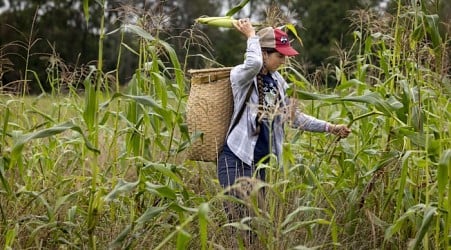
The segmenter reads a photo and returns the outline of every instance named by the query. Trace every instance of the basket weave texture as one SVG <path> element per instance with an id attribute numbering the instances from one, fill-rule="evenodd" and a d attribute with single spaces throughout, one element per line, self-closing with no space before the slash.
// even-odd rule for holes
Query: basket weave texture
<path id="1" fill-rule="evenodd" d="M 191 86 L 187 104 L 187 118 L 188 128 L 190 133 L 199 132 L 203 134 L 202 138 L 195 140 L 188 150 L 188 158 L 191 160 L 211 162 L 216 162 L 219 153 L 222 149 L 233 111 L 233 98 L 230 81 L 230 66 L 223 68 L 217 68 L 194 70 L 190 70 L 191 80 Z"/>

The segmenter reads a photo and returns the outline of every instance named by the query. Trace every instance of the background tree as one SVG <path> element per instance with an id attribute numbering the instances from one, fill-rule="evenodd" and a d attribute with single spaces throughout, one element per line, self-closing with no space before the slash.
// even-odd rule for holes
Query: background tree
<path id="1" fill-rule="evenodd" d="M 62 0 L 32 1 L 19 0 L 13 2 L 8 11 L 0 15 L 0 36 L 1 56 L 11 62 L 12 67 L 8 67 L 8 71 L 12 71 L 22 79 L 28 79 L 31 93 L 38 93 L 42 90 L 38 83 L 39 81 L 45 91 L 49 91 L 52 85 L 51 80 L 47 79 L 47 72 L 57 61 L 62 66 L 74 65 L 73 67 L 89 64 L 96 60 L 98 55 L 98 30 L 101 7 L 98 3 L 90 5 L 90 18 L 87 24 L 83 14 L 81 0 L 74 0 L 68 1 Z M 163 33 L 159 35 L 166 39 L 173 38 L 173 43 L 179 43 L 176 47 L 178 53 L 182 58 L 186 53 L 185 39 L 192 38 L 190 32 L 184 32 L 194 24 L 194 19 L 205 14 L 217 15 L 220 1 L 207 1 L 203 0 L 189 1 L 170 1 L 150 0 L 138 1 L 117 0 L 108 2 L 106 17 L 106 28 L 107 32 L 117 29 L 122 23 L 140 21 L 155 31 Z M 123 41 L 132 47 L 136 44 L 135 37 L 127 34 L 122 42 L 118 32 L 108 35 L 104 42 L 105 72 L 115 69 L 118 49 Z M 130 78 L 137 66 L 137 60 L 130 51 L 123 48 L 121 58 L 120 77 L 119 81 L 123 84 Z M 189 69 L 204 66 L 199 58 L 192 57 Z M 192 55 L 203 53 L 208 46 L 203 45 L 202 50 L 200 46 L 194 46 L 190 51 Z M 193 34 L 204 38 L 214 37 L 215 30 L 207 30 L 207 34 Z M 25 72 L 27 63 L 34 72 Z M 38 74 L 38 79 L 34 79 L 34 73 Z M 198 45 L 207 40 L 197 41 Z M 2 67 L 5 75 L 6 68 Z"/>
<path id="2" fill-rule="evenodd" d="M 13 69 L 23 79 L 28 79 L 31 93 L 40 93 L 41 87 L 48 92 L 52 86 L 52 79 L 47 79 L 47 72 L 56 66 L 74 68 L 90 64 L 97 59 L 99 18 L 101 7 L 97 2 L 90 4 L 91 16 L 87 24 L 83 13 L 81 0 L 18 0 L 10 2 L 9 10 L 0 14 L 0 71 L 2 76 Z M 193 25 L 196 18 L 205 15 L 212 16 L 225 15 L 226 11 L 241 2 L 241 0 L 200 0 L 180 1 L 144 0 L 140 1 L 124 0 L 108 1 L 106 16 L 106 31 L 111 32 L 125 22 L 135 22 L 140 19 L 152 26 L 152 32 L 159 32 L 159 36 L 173 44 L 186 69 L 216 66 L 213 61 L 226 66 L 231 66 L 242 62 L 242 54 L 245 47 L 244 39 L 235 29 L 220 29 L 199 25 Z M 381 0 L 341 0 L 337 1 L 291 0 L 274 1 L 270 0 L 250 1 L 246 8 L 234 15 L 235 18 L 248 17 L 257 22 L 265 21 L 266 15 L 265 10 L 274 3 L 294 21 L 303 40 L 303 48 L 297 43 L 293 43 L 301 53 L 296 59 L 304 65 L 307 73 L 314 73 L 318 68 L 337 63 L 336 48 L 348 48 L 353 41 L 348 18 L 349 10 L 372 8 L 380 4 Z M 116 69 L 119 48 L 123 42 L 133 47 L 136 43 L 136 38 L 126 33 L 122 42 L 120 34 L 116 32 L 108 35 L 104 43 L 104 72 L 118 70 L 120 84 L 125 84 L 134 72 L 137 65 L 137 58 L 128 50 L 122 49 L 120 68 Z M 439 9 L 441 24 L 449 23 L 450 1 L 422 1 L 425 7 Z M 441 25 L 443 35 L 449 34 L 449 26 Z M 402 4 L 415 4 L 415 0 L 404 0 Z M 397 4 L 397 0 L 390 3 Z"/>
<path id="3" fill-rule="evenodd" d="M 28 80 L 29 89 L 31 93 L 37 93 L 42 90 L 49 91 L 53 80 L 47 78 L 48 71 L 55 67 L 66 67 L 71 64 L 87 64 L 96 59 L 98 47 L 96 30 L 99 26 L 98 20 L 92 19 L 87 25 L 80 9 L 80 1 L 49 0 L 44 3 L 40 1 L 16 1 L 12 2 L 9 10 L 0 16 L 0 34 L 1 56 L 7 58 L 12 62 L 14 70 L 20 74 L 22 80 Z M 99 8 L 93 7 L 93 13 L 99 12 Z M 37 74 L 38 80 L 33 76 Z"/>

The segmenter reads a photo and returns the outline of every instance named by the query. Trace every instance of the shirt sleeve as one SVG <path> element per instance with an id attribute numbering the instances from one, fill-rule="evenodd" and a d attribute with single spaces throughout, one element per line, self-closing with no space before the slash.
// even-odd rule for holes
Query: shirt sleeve
<path id="1" fill-rule="evenodd" d="M 328 122 L 316 118 L 312 116 L 306 114 L 296 109 L 294 116 L 293 125 L 294 128 L 297 128 L 301 130 L 315 132 L 326 132 L 326 126 Z"/>
<path id="2" fill-rule="evenodd" d="M 300 111 L 297 104 L 297 100 L 283 96 L 285 103 L 286 111 L 286 115 L 288 115 L 288 119 L 291 120 L 291 127 L 302 130 L 312 132 L 327 132 L 326 129 L 327 124 L 329 124 L 327 121 L 321 120 L 314 117 L 306 114 Z M 284 83 L 285 89 L 289 85 L 282 79 L 281 79 Z"/>
<path id="3" fill-rule="evenodd" d="M 241 88 L 245 85 L 251 83 L 253 78 L 256 76 L 263 66 L 263 62 L 261 49 L 258 36 L 253 36 L 247 39 L 247 45 L 244 62 L 241 64 L 233 68 L 231 72 L 231 81 L 233 86 L 231 87 L 236 87 Z"/>

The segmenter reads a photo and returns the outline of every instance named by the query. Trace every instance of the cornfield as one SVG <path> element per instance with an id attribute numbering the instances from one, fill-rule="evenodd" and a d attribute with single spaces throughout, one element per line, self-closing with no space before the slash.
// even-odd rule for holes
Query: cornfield
<path id="1" fill-rule="evenodd" d="M 105 249 L 228 249 L 237 231 L 250 228 L 257 237 L 255 249 L 449 249 L 451 245 L 451 125 L 449 60 L 450 42 L 439 34 L 437 16 L 412 7 L 405 9 L 400 6 L 398 15 L 384 21 L 364 12 L 355 12 L 354 45 L 332 69 L 338 82 L 336 88 L 330 89 L 318 84 L 314 77 L 306 76 L 295 61 L 288 62 L 282 72 L 291 84 L 290 94 L 300 100 L 301 108 L 308 114 L 336 123 L 347 123 L 352 129 L 352 134 L 344 140 L 326 134 L 305 133 L 287 128 L 282 170 L 274 162 L 260 166 L 267 169 L 267 183 L 259 183 L 266 191 L 264 210 L 252 199 L 245 204 L 255 212 L 237 222 L 229 222 L 223 208 L 224 201 L 242 202 L 225 195 L 217 180 L 215 164 L 187 160 L 185 153 L 196 136 L 189 133 L 185 119 L 187 97 L 189 92 L 189 77 L 171 45 L 138 25 L 127 24 L 118 32 L 131 33 L 139 38 L 139 67 L 126 89 L 120 87 L 108 73 L 102 72 L 102 46 L 96 68 L 88 72 L 81 83 L 84 89 L 82 93 L 70 85 L 66 94 L 55 84 L 52 93 L 35 96 L 2 94 L 1 98 L 0 139 L 0 243 L 6 249 Z M 57 74 L 48 77 L 60 82 Z M 99 44 L 107 37 L 101 36 Z"/>

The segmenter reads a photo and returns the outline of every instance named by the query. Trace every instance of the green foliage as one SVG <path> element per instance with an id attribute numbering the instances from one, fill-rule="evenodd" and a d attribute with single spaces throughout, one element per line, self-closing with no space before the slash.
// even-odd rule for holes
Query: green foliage
<path id="1" fill-rule="evenodd" d="M 184 73 L 186 60 L 180 61 L 180 54 L 162 34 L 143 25 L 125 23 L 118 29 L 99 39 L 98 65 L 90 69 L 81 82 L 84 93 L 72 86 L 64 96 L 56 84 L 52 94 L 37 96 L 0 96 L 0 111 L 3 115 L 0 121 L 0 243 L 5 249 L 46 248 L 204 249 L 244 247 L 243 235 L 250 229 L 255 235 L 256 249 L 448 249 L 451 225 L 450 208 L 451 181 L 450 85 L 446 58 L 449 45 L 447 38 L 438 38 L 435 12 L 402 5 L 393 20 L 381 20 L 380 16 L 368 13 L 367 23 L 361 23 L 354 32 L 352 49 L 342 53 L 338 64 L 333 66 L 338 85 L 335 89 L 321 88 L 316 79 L 307 75 L 292 61 L 283 72 L 291 84 L 290 95 L 301 99 L 304 112 L 335 123 L 347 123 L 352 129 L 351 137 L 343 139 L 326 134 L 305 133 L 287 128 L 282 170 L 272 162 L 258 166 L 267 170 L 267 182 L 253 182 L 247 198 L 239 199 L 227 195 L 217 182 L 215 164 L 189 161 L 185 156 L 185 150 L 196 137 L 188 132 L 184 116 L 190 80 Z M 133 54 L 138 65 L 127 88 L 110 88 L 109 73 L 102 68 L 104 47 L 113 34 L 121 36 L 132 34 L 135 42 L 123 40 L 120 48 Z M 245 209 L 248 214 L 230 222 L 224 211 L 225 204 L 233 204 Z M 52 77 L 55 82 L 62 81 L 60 72 L 56 67 Z M 118 65 L 123 62 L 119 52 Z M 36 70 L 30 63 L 30 71 Z M 259 196 L 264 189 L 264 197 Z"/>

